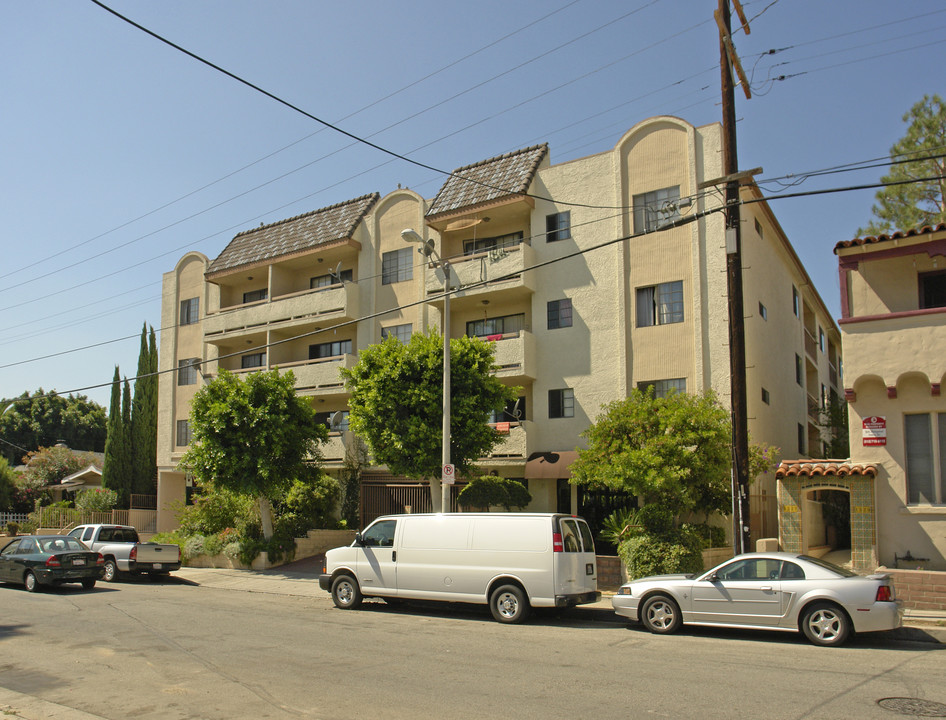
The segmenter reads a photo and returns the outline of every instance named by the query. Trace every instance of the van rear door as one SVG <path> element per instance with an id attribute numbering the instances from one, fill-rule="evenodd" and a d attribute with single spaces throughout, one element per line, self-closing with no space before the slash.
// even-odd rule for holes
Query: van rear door
<path id="1" fill-rule="evenodd" d="M 556 516 L 552 520 L 557 522 L 558 528 L 554 535 L 553 559 L 556 597 L 572 598 L 576 601 L 588 602 L 587 595 L 597 593 L 597 583 L 596 560 L 593 538 L 589 526 L 582 518 L 565 516 Z M 561 542 L 555 535 L 560 535 Z M 579 596 L 586 596 L 580 600 Z"/>

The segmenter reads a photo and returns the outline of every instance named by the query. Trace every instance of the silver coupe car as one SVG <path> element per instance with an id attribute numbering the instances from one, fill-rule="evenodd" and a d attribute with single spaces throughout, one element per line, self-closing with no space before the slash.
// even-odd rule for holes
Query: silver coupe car
<path id="1" fill-rule="evenodd" d="M 890 577 L 884 574 L 861 576 L 827 562 L 800 554 L 778 552 L 742 554 L 699 575 L 666 575 L 641 578 L 623 585 L 612 600 L 616 613 L 641 622 L 651 632 L 664 634 L 675 632 L 684 624 L 803 632 L 813 644 L 827 646 L 841 645 L 853 632 L 868 632 L 894 629 L 902 624 L 902 610 Z"/>

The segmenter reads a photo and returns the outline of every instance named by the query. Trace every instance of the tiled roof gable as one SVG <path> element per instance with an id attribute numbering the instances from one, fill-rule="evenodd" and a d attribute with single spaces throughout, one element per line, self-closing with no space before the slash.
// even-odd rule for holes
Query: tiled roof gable
<path id="1" fill-rule="evenodd" d="M 844 477 L 850 475 L 865 475 L 876 476 L 877 472 L 876 465 L 871 463 L 854 463 L 850 460 L 787 460 L 781 462 L 775 472 L 776 478 L 781 479 L 786 477 L 801 476 L 805 477 L 826 476 Z"/>
<path id="2" fill-rule="evenodd" d="M 334 205 L 239 233 L 233 239 L 224 250 L 211 264 L 207 272 L 208 276 L 225 271 L 297 253 L 351 237 L 357 226 L 380 198 L 380 193 L 373 193 Z"/>
<path id="3" fill-rule="evenodd" d="M 541 162 L 549 152 L 547 142 L 515 151 L 454 170 L 435 197 L 427 214 L 430 217 L 455 211 L 462 208 L 526 193 Z"/>
<path id="4" fill-rule="evenodd" d="M 904 231 L 897 231 L 888 235 L 870 236 L 862 238 L 858 238 L 848 241 L 841 241 L 836 244 L 834 249 L 835 253 L 839 250 L 856 246 L 870 245 L 893 240 L 902 239 L 940 232 L 946 230 L 946 223 L 940 223 L 932 226 L 928 225 Z"/>

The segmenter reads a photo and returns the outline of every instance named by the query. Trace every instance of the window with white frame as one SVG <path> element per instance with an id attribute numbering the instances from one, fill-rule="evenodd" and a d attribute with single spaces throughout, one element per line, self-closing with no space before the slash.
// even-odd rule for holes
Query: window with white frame
<path id="1" fill-rule="evenodd" d="M 412 324 L 409 323 L 403 324 L 385 327 L 381 329 L 382 340 L 392 336 L 398 339 L 403 344 L 407 344 L 411 338 L 412 332 Z"/>
<path id="2" fill-rule="evenodd" d="M 566 211 L 557 213 L 546 215 L 546 223 L 547 229 L 546 238 L 547 242 L 553 242 L 570 238 L 570 211 Z"/>
<path id="3" fill-rule="evenodd" d="M 352 341 L 349 339 L 324 343 L 314 344 L 309 346 L 309 360 L 338 357 L 343 355 L 352 353 Z"/>
<path id="4" fill-rule="evenodd" d="M 412 279 L 412 248 L 408 247 L 382 253 L 382 284 L 391 284 Z"/>
<path id="5" fill-rule="evenodd" d="M 176 446 L 183 447 L 187 446 L 191 443 L 192 437 L 192 430 L 188 420 L 176 420 Z"/>
<path id="6" fill-rule="evenodd" d="M 200 358 L 188 358 L 179 360 L 178 369 L 178 378 L 177 382 L 178 386 L 183 386 L 196 384 L 199 370 L 200 362 Z"/>
<path id="7" fill-rule="evenodd" d="M 654 231 L 667 224 L 674 222 L 680 217 L 676 202 L 680 197 L 679 185 L 660 189 L 633 196 L 634 222 L 634 232 L 637 233 Z"/>
<path id="8" fill-rule="evenodd" d="M 569 418 L 574 417 L 575 404 L 574 397 L 574 391 L 570 388 L 550 390 L 548 394 L 549 410 L 549 418 L 555 419 L 560 418 Z"/>
<path id="9" fill-rule="evenodd" d="M 180 312 L 179 325 L 185 325 L 193 324 L 198 322 L 199 298 L 195 297 L 180 301 Z"/>
<path id="10" fill-rule="evenodd" d="M 946 413 L 904 414 L 905 460 L 907 503 L 911 505 L 946 505 Z"/>
<path id="11" fill-rule="evenodd" d="M 645 327 L 684 322 L 684 308 L 683 285 L 682 281 L 674 281 L 647 287 L 638 288 L 636 292 L 636 307 L 637 327 Z"/>
<path id="12" fill-rule="evenodd" d="M 655 398 L 663 398 L 672 392 L 681 393 L 686 392 L 686 378 L 674 378 L 668 379 L 638 382 L 637 388 L 641 391 L 646 393 L 652 391 Z"/>

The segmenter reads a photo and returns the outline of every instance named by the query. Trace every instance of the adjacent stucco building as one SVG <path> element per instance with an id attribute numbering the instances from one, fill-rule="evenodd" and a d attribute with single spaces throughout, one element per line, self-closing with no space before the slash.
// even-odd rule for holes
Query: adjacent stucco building
<path id="1" fill-rule="evenodd" d="M 186 480 L 176 465 L 189 440 L 189 402 L 202 380 L 222 367 L 238 372 L 275 367 L 294 370 L 298 389 L 324 417 L 338 423 L 323 451 L 327 470 L 340 471 L 348 441 L 346 393 L 337 370 L 354 364 L 359 350 L 391 334 L 403 338 L 441 322 L 443 275 L 401 238 L 402 229 L 413 228 L 446 259 L 463 289 L 451 298 L 451 335 L 479 335 L 495 342 L 499 378 L 521 388 L 519 404 L 493 418 L 505 441 L 480 465 L 505 477 L 525 479 L 534 500 L 530 509 L 584 511 L 597 500 L 568 484 L 568 466 L 585 430 L 607 402 L 625 397 L 633 387 L 654 386 L 656 392 L 713 390 L 728 404 L 730 382 L 725 240 L 720 191 L 712 181 L 721 177 L 719 124 L 695 127 L 675 117 L 655 117 L 633 127 L 607 152 L 555 165 L 545 143 L 458 168 L 431 200 L 406 189 L 365 196 L 238 234 L 216 259 L 188 252 L 165 277 L 160 358 L 161 376 L 159 398 L 159 507 L 183 496 Z M 788 456 L 820 456 L 819 410 L 831 393 L 840 393 L 840 333 L 766 202 L 745 204 L 742 218 L 749 415 L 752 440 L 776 445 Z M 410 482 L 369 466 L 363 474 L 364 513 L 423 508 L 423 494 Z M 775 484 L 771 476 L 753 485 L 753 532 L 756 536 L 776 533 Z M 743 198 L 761 200 L 757 187 L 744 186 Z M 161 527 L 173 526 L 173 516 L 165 510 Z M 664 230 L 669 221 L 695 220 Z"/>

